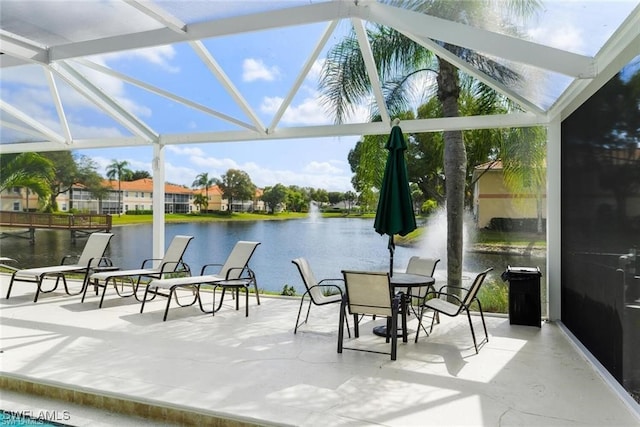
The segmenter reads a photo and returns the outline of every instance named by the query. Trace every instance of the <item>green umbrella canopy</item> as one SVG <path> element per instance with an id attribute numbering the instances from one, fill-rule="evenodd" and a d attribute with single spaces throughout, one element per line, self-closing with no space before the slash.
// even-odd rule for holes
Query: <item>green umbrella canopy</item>
<path id="1" fill-rule="evenodd" d="M 409 186 L 407 168 L 404 155 L 407 145 L 400 127 L 394 126 L 385 147 L 389 152 L 383 178 L 374 226 L 376 233 L 392 236 L 396 234 L 404 236 L 417 228 L 414 212 L 413 203 Z"/>
<path id="2" fill-rule="evenodd" d="M 404 236 L 417 228 L 414 214 L 413 203 L 409 186 L 407 168 L 404 155 L 407 145 L 400 127 L 396 125 L 392 128 L 389 138 L 385 147 L 389 152 L 383 178 L 374 226 L 375 231 L 382 235 L 386 233 L 389 237 L 390 265 L 390 274 L 393 275 L 394 235 L 398 234 Z"/>

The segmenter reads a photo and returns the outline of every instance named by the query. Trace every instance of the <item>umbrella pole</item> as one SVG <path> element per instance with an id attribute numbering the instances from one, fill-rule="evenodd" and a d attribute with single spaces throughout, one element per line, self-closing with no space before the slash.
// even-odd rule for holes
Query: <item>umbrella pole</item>
<path id="1" fill-rule="evenodd" d="M 393 234 L 389 236 L 389 242 L 388 246 L 390 254 L 390 276 L 393 276 L 394 255 L 395 246 Z"/>

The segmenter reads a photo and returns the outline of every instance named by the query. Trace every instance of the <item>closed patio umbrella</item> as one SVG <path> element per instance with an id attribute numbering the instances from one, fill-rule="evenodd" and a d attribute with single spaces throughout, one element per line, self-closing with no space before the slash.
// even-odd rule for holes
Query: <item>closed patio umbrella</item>
<path id="1" fill-rule="evenodd" d="M 384 173 L 374 225 L 375 231 L 382 235 L 386 233 L 389 237 L 388 247 L 390 254 L 390 275 L 393 275 L 393 260 L 395 248 L 394 235 L 398 234 L 404 236 L 417 228 L 414 214 L 413 203 L 409 186 L 407 168 L 404 155 L 407 145 L 401 129 L 395 120 L 385 148 L 389 151 Z"/>

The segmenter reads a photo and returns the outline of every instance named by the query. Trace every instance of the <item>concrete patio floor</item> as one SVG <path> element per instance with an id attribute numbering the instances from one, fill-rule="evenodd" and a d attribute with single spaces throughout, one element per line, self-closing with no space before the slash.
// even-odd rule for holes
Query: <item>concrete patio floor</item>
<path id="1" fill-rule="evenodd" d="M 36 285 L 20 283 L 14 286 L 10 300 L 5 299 L 9 276 L 0 274 L 0 357 L 3 410 L 13 412 L 44 410 L 69 415 L 63 423 L 73 425 L 182 425 L 411 426 L 483 425 L 490 426 L 574 426 L 579 425 L 640 426 L 640 418 L 575 347 L 557 324 L 546 323 L 540 328 L 511 325 L 506 317 L 486 317 L 490 340 L 475 354 L 466 317 L 444 318 L 430 336 L 398 345 L 398 361 L 390 361 L 388 355 L 348 351 L 337 355 L 338 305 L 312 307 L 309 323 L 292 333 L 300 299 L 263 296 L 259 307 L 252 295 L 248 319 L 242 309 L 236 312 L 229 298 L 215 317 L 203 314 L 195 307 L 171 308 L 167 322 L 161 320 L 166 299 L 148 303 L 143 314 L 139 314 L 140 304 L 131 298 L 120 298 L 109 288 L 103 309 L 97 308 L 98 298 L 93 295 L 81 304 L 80 297 L 57 293 L 41 295 L 37 304 L 32 302 Z M 382 321 L 363 320 L 360 339 L 354 345 L 385 350 L 387 345 L 370 331 Z M 473 317 L 477 335 L 482 338 L 480 317 Z M 418 322 L 412 317 L 408 325 L 414 332 Z"/>

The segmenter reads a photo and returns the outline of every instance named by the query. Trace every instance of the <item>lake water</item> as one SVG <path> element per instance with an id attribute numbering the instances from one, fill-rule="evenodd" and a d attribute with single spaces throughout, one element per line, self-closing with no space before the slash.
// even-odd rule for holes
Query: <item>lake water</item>
<path id="1" fill-rule="evenodd" d="M 317 278 L 340 278 L 342 269 L 373 270 L 386 271 L 389 267 L 388 237 L 378 235 L 373 228 L 373 219 L 346 218 L 306 219 L 275 221 L 249 221 L 166 224 L 166 245 L 176 234 L 191 235 L 195 237 L 186 251 L 184 258 L 196 275 L 204 263 L 223 263 L 233 247 L 238 240 L 261 241 L 249 265 L 256 273 L 259 289 L 280 292 L 285 284 L 293 286 L 301 293 L 303 286 L 296 268 L 290 261 L 295 258 L 304 256 L 308 259 Z M 37 230 L 36 235 L 36 244 L 31 246 L 26 239 L 8 238 L 0 240 L 0 254 L 18 259 L 20 267 L 34 267 L 58 264 L 64 254 L 79 254 L 87 241 L 83 238 L 72 244 L 69 232 L 44 230 Z M 151 258 L 152 224 L 113 227 L 114 237 L 111 241 L 107 254 L 120 269 L 139 268 L 143 259 Z M 490 266 L 494 268 L 493 275 L 498 276 L 509 265 L 539 266 L 544 269 L 545 258 L 530 258 L 518 256 L 465 253 L 464 271 L 478 272 Z M 396 247 L 394 265 L 396 269 L 403 270 L 413 255 L 438 257 L 445 260 L 446 237 L 435 232 L 426 236 L 423 244 L 416 247 Z M 446 266 L 443 260 L 438 266 L 436 277 L 445 277 Z"/>

